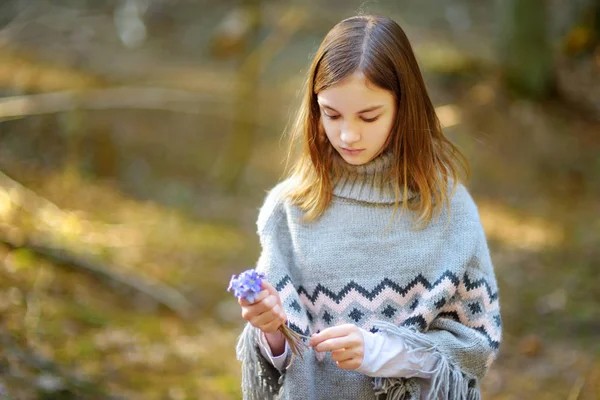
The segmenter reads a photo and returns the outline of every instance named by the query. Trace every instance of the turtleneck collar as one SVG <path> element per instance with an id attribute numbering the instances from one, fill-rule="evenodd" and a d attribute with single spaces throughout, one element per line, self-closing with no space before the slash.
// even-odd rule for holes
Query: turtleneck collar
<path id="1" fill-rule="evenodd" d="M 392 168 L 395 157 L 391 151 L 386 151 L 367 163 L 360 165 L 353 165 L 348 163 L 336 152 L 334 152 L 332 173 L 333 195 L 339 197 L 371 203 L 394 204 L 396 199 L 394 183 L 390 173 Z M 408 199 L 415 197 L 415 193 L 408 191 Z M 398 202 L 403 201 L 403 196 L 400 195 Z M 404 190 L 400 187 L 400 193 Z"/>

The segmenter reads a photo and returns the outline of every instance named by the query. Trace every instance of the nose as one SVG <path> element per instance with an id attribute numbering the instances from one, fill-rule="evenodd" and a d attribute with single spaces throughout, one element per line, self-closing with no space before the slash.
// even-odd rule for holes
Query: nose
<path id="1" fill-rule="evenodd" d="M 356 126 L 346 123 L 342 128 L 340 134 L 340 139 L 344 145 L 352 146 L 354 143 L 358 142 L 361 138 L 360 134 Z"/>

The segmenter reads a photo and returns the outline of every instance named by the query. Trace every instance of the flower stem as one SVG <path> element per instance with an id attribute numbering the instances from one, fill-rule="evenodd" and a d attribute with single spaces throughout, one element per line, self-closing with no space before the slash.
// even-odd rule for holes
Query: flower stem
<path id="1" fill-rule="evenodd" d="M 283 335 L 289 346 L 293 354 L 302 358 L 302 354 L 303 350 L 310 348 L 302 339 L 310 339 L 308 336 L 302 335 L 296 332 L 287 326 L 288 325 L 283 324 L 278 328 Z"/>

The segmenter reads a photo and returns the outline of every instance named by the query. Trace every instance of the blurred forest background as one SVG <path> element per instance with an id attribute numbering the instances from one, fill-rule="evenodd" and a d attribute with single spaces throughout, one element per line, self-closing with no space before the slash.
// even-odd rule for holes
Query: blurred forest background
<path id="1" fill-rule="evenodd" d="M 281 178 L 286 147 L 282 134 L 299 101 L 298 92 L 312 55 L 328 30 L 341 19 L 362 12 L 389 15 L 401 24 L 411 39 L 445 132 L 466 154 L 474 170 L 468 186 L 478 203 L 497 271 L 505 330 L 500 356 L 483 382 L 484 399 L 600 399 L 600 1 L 596 0 L 388 0 L 372 1 L 178 0 L 2 0 L 0 8 L 0 399 L 240 399 L 240 367 L 234 356 L 234 343 L 243 325 L 238 305 L 226 288 L 231 275 L 253 266 L 260 252 L 254 224 L 266 191 Z"/>

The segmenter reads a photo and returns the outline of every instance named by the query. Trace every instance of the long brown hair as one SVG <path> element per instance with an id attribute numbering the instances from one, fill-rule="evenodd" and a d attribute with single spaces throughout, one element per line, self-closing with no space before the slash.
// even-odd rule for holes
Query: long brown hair
<path id="1" fill-rule="evenodd" d="M 394 210 L 394 216 L 402 200 L 402 211 L 409 209 L 415 211 L 419 217 L 416 224 L 424 228 L 449 200 L 452 194 L 448 193 L 450 178 L 453 182 L 452 193 L 455 189 L 461 169 L 469 176 L 469 164 L 461 152 L 443 135 L 441 126 L 427 92 L 424 82 L 407 36 L 397 23 L 386 17 L 366 15 L 348 18 L 335 25 L 324 39 L 317 52 L 308 73 L 305 92 L 295 123 L 290 132 L 293 136 L 288 155 L 288 162 L 291 158 L 296 144 L 300 142 L 302 146 L 300 155 L 289 174 L 291 184 L 286 196 L 305 212 L 304 221 L 313 221 L 321 216 L 332 200 L 331 166 L 335 150 L 326 137 L 321 123 L 317 95 L 321 91 L 335 85 L 355 72 L 362 72 L 369 82 L 394 94 L 397 107 L 395 121 L 385 149 L 393 151 L 394 159 L 391 175 L 395 185 L 396 200 Z M 400 195 L 409 191 L 418 195 L 412 200 Z"/>

